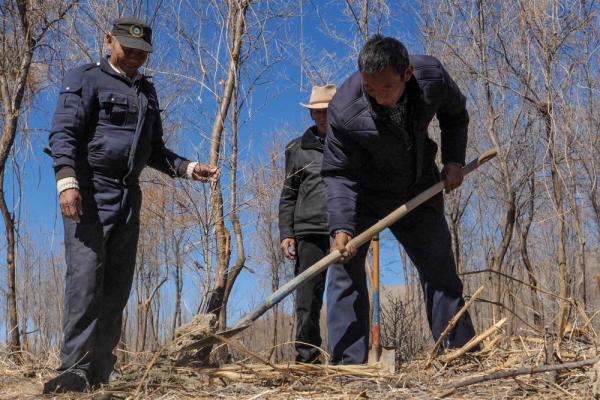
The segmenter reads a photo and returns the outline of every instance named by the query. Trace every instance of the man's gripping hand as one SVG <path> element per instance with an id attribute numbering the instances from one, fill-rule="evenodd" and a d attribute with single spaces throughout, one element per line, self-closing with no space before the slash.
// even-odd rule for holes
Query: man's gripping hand
<path id="1" fill-rule="evenodd" d="M 281 242 L 280 246 L 281 250 L 286 258 L 293 261 L 296 259 L 296 242 L 294 238 L 286 238 L 281 241 Z"/>
<path id="2" fill-rule="evenodd" d="M 194 168 L 192 175 L 192 179 L 203 182 L 212 182 L 217 181 L 220 176 L 220 170 L 215 166 L 206 165 L 206 164 L 197 163 Z"/>
<path id="3" fill-rule="evenodd" d="M 444 182 L 444 188 L 446 193 L 456 189 L 462 184 L 464 177 L 464 173 L 462 168 L 460 164 L 456 163 L 449 163 L 443 166 L 441 173 L 441 177 Z"/>
<path id="4" fill-rule="evenodd" d="M 341 255 L 340 262 L 344 263 L 348 261 L 355 256 L 357 251 L 356 247 L 348 244 L 352 237 L 348 233 L 339 231 L 335 234 L 335 238 L 331 247 L 331 252 L 338 250 Z"/>
<path id="5" fill-rule="evenodd" d="M 70 188 L 65 190 L 60 193 L 59 198 L 59 202 L 62 214 L 66 218 L 71 219 L 77 223 L 80 223 L 80 218 L 83 214 L 82 209 L 82 198 L 79 190 L 74 188 Z"/>

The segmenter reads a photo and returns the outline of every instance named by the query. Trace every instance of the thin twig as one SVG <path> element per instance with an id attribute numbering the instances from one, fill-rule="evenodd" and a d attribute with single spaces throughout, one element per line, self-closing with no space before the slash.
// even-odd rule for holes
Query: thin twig
<path id="1" fill-rule="evenodd" d="M 211 335 L 216 339 L 227 345 L 236 349 L 250 356 L 251 357 L 256 359 L 262 363 L 269 366 L 275 370 L 282 370 L 273 364 L 267 360 L 262 358 L 242 345 L 235 341 L 231 340 L 219 335 Z"/>
<path id="2" fill-rule="evenodd" d="M 485 339 L 497 331 L 506 321 L 507 316 L 493 325 L 484 332 L 476 337 L 472 339 L 461 348 L 440 358 L 440 361 L 448 363 L 461 356 L 467 352 L 472 349 Z"/>
<path id="3" fill-rule="evenodd" d="M 133 394 L 133 398 L 137 398 L 141 391 L 150 371 L 156 363 L 158 359 L 166 348 L 166 346 L 163 346 L 157 351 L 151 360 L 147 365 L 145 369 L 144 373 Z"/>
<path id="4" fill-rule="evenodd" d="M 429 355 L 425 368 L 428 368 L 435 357 L 439 348 L 446 337 L 451 331 L 468 309 L 475 300 L 484 290 L 484 286 L 480 286 L 477 290 L 471 297 L 467 303 L 461 308 L 449 322 L 446 328 L 440 336 L 436 342 L 434 346 Z"/>
<path id="5" fill-rule="evenodd" d="M 509 371 L 505 371 L 487 375 L 482 375 L 469 378 L 453 384 L 448 391 L 444 392 L 440 397 L 446 397 L 454 392 L 455 389 L 479 383 L 488 381 L 514 377 L 522 375 L 529 375 L 552 371 L 558 371 L 566 369 L 572 369 L 592 365 L 600 361 L 600 355 L 591 359 L 553 365 L 544 365 L 533 367 L 527 367 Z"/>

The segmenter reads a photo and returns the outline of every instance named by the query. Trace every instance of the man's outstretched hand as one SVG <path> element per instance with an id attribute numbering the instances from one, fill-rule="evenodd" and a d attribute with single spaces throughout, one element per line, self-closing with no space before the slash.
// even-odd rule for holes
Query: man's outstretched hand
<path id="1" fill-rule="evenodd" d="M 198 163 L 195 167 L 192 174 L 192 179 L 203 182 L 213 182 L 217 180 L 220 175 L 220 171 L 217 167 L 204 164 Z"/>
<path id="2" fill-rule="evenodd" d="M 464 177 L 464 173 L 461 166 L 456 163 L 451 163 L 444 165 L 444 166 L 441 172 L 441 177 L 444 182 L 444 188 L 447 193 L 458 188 L 462 184 Z"/>
<path id="3" fill-rule="evenodd" d="M 75 222 L 79 224 L 81 215 L 83 215 L 82 208 L 82 198 L 79 190 L 74 188 L 70 188 L 72 189 L 67 189 L 61 192 L 59 196 L 59 202 L 62 215 L 66 218 L 71 219 Z"/>
<path id="4" fill-rule="evenodd" d="M 355 256 L 357 251 L 356 247 L 347 245 L 349 241 L 353 238 L 348 234 L 344 232 L 338 232 L 335 236 L 333 243 L 331 247 L 331 252 L 338 250 L 341 255 L 340 262 L 345 263 Z"/>

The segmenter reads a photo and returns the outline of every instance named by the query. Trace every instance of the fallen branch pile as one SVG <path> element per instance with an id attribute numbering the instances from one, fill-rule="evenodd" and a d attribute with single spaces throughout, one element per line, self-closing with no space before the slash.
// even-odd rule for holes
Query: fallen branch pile
<path id="1" fill-rule="evenodd" d="M 90 394 L 88 398 L 98 399 L 108 395 L 118 399 L 213 399 L 259 399 L 323 398 L 332 399 L 361 398 L 441 398 L 448 396 L 455 398 L 483 398 L 492 399 L 521 397 L 545 399 L 594 398 L 600 393 L 600 359 L 594 346 L 587 340 L 579 340 L 575 337 L 564 341 L 552 351 L 553 364 L 547 363 L 543 336 L 519 336 L 507 338 L 497 329 L 482 342 L 484 349 L 475 353 L 466 353 L 457 358 L 448 357 L 448 353 L 434 359 L 428 367 L 429 354 L 423 354 L 422 358 L 399 365 L 394 375 L 375 365 L 357 366 L 332 366 L 285 364 L 270 364 L 263 354 L 251 354 L 218 368 L 204 368 L 185 366 L 177 366 L 175 362 L 167 362 L 168 351 L 164 348 L 161 356 L 139 357 L 122 368 L 123 378 L 118 385 Z M 0 399 L 37 398 L 43 381 L 54 372 L 46 365 L 15 366 L 0 356 Z M 553 370 L 556 380 L 549 375 Z"/>

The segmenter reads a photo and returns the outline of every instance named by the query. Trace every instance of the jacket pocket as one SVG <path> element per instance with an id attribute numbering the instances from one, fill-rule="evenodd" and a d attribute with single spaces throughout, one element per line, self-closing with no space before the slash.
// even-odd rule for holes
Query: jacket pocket
<path id="1" fill-rule="evenodd" d="M 104 157 L 104 146 L 99 137 L 97 137 L 88 143 L 88 160 L 91 166 L 95 166 L 101 164 Z"/>
<path id="2" fill-rule="evenodd" d="M 98 97 L 101 109 L 100 118 L 111 124 L 120 126 L 125 124 L 128 120 L 128 116 L 132 116 L 136 114 L 137 110 L 137 104 L 130 102 L 127 95 L 120 93 L 104 91 L 99 93 Z"/>

